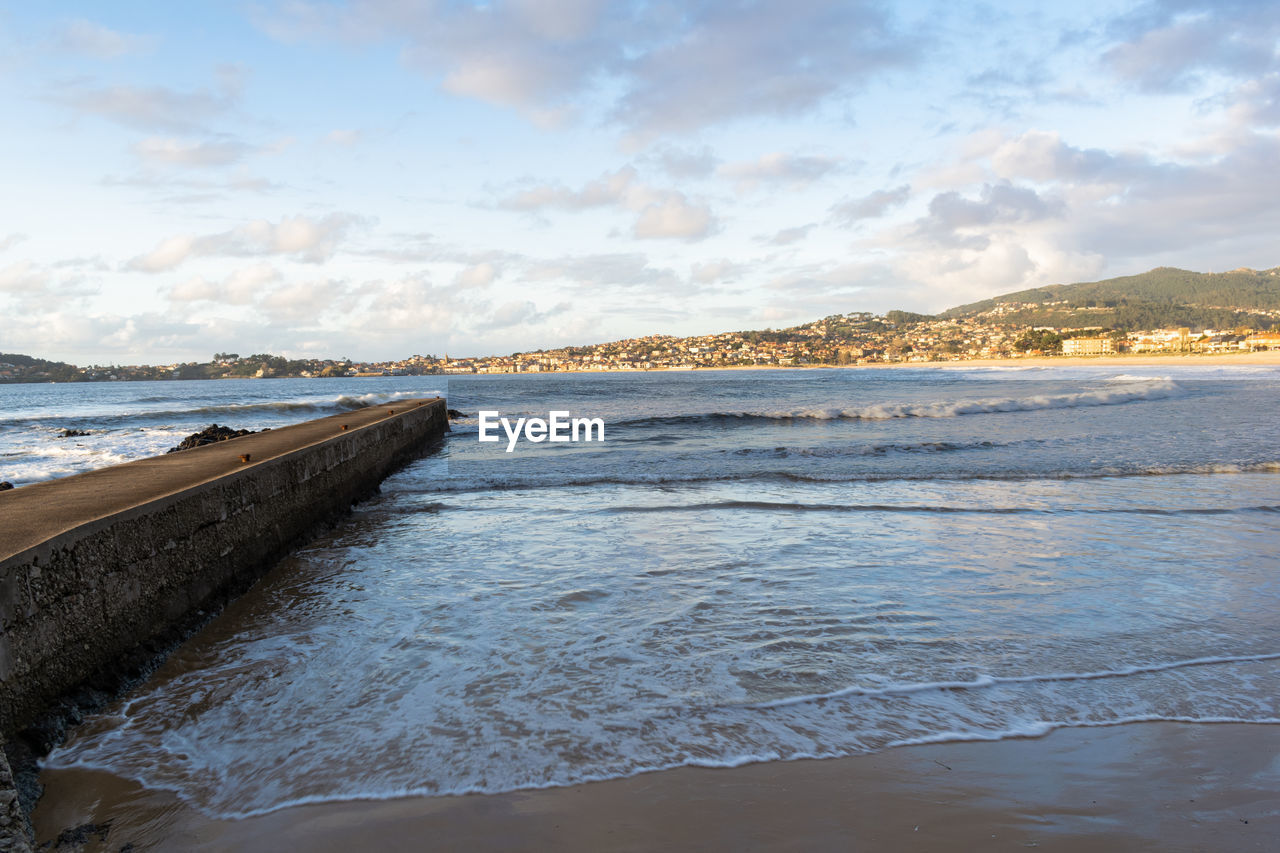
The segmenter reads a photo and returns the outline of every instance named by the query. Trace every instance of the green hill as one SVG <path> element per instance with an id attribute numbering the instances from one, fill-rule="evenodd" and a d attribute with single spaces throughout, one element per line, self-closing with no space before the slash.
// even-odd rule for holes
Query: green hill
<path id="1" fill-rule="evenodd" d="M 1007 294 L 953 308 L 940 315 L 948 319 L 981 315 L 1007 305 L 1001 317 L 1004 322 L 1062 327 L 1096 326 L 1118 329 L 1131 329 L 1182 326 L 1201 327 L 1268 326 L 1276 321 L 1265 313 L 1280 310 L 1280 268 L 1265 270 L 1239 269 L 1223 273 L 1200 273 L 1163 266 L 1142 274 L 1091 282 L 1047 286 Z"/>
<path id="2" fill-rule="evenodd" d="M 0 382 L 63 381 L 75 381 L 77 377 L 76 366 L 62 362 L 47 360 L 21 354 L 0 352 Z"/>

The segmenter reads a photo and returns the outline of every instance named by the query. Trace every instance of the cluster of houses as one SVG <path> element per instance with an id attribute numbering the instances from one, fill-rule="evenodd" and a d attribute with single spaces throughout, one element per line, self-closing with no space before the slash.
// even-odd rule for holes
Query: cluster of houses
<path id="1" fill-rule="evenodd" d="M 389 362 L 359 362 L 311 359 L 293 360 L 267 355 L 244 357 L 220 352 L 211 363 L 81 368 L 59 363 L 16 365 L 0 361 L 0 381 L 76 381 L 185 378 L 381 376 L 440 374 L 464 375 L 583 371 L 636 371 L 731 367 L 779 367 L 999 359 L 1046 355 L 1097 356 L 1119 353 L 1216 353 L 1280 349 L 1280 331 L 1162 329 L 1102 335 L 1098 329 L 1030 328 L 1008 316 L 1030 306 L 1001 303 L 985 313 L 959 318 L 933 317 L 894 311 L 881 316 L 864 311 L 837 315 L 785 330 L 731 332 L 689 337 L 653 335 L 600 344 L 494 356 L 458 358 L 417 355 Z"/>

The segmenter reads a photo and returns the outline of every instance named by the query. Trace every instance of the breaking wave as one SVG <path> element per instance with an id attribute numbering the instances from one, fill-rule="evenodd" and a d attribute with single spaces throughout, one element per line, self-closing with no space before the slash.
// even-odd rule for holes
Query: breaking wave
<path id="1" fill-rule="evenodd" d="M 942 401 L 931 403 L 878 404 L 861 407 L 719 412 L 650 417 L 618 422 L 619 426 L 755 420 L 887 420 L 903 418 L 950 418 L 968 415 L 1035 411 L 1116 405 L 1177 397 L 1183 392 L 1176 383 L 1166 381 L 1136 383 L 1115 389 L 1066 394 L 1045 394 L 1022 397 L 953 401 Z"/>

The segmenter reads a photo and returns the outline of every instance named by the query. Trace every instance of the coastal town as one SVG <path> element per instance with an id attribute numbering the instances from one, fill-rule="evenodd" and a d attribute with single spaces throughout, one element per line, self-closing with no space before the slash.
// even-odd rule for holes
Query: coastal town
<path id="1" fill-rule="evenodd" d="M 1250 325 L 1219 329 L 1182 326 L 1129 331 L 1090 325 L 1031 325 L 1020 321 L 1031 311 L 1044 311 L 1047 305 L 1005 302 L 971 316 L 924 315 L 901 311 L 843 313 L 782 330 L 739 331 L 687 337 L 651 335 L 606 343 L 486 356 L 417 355 L 389 361 L 354 361 L 350 359 L 292 359 L 270 354 L 217 353 L 208 363 L 83 367 L 0 353 L 0 382 L 97 381 L 300 377 L 305 378 L 603 371 L 636 371 L 766 367 L 809 367 L 939 362 L 1037 357 L 1175 353 L 1200 354 L 1280 350 L 1280 310 L 1256 310 L 1249 315 Z"/>

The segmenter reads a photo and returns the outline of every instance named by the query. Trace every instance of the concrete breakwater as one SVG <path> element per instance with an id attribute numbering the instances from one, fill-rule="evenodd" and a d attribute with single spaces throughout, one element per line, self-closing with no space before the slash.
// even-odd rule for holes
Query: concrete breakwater
<path id="1" fill-rule="evenodd" d="M 444 399 L 397 401 L 163 456 L 154 457 L 0 493 L 0 736 L 31 740 L 27 727 L 60 698 L 85 685 L 97 687 L 121 660 L 133 657 L 186 620 L 257 578 L 316 528 L 347 512 L 352 503 L 374 492 L 381 481 L 449 428 Z"/>

